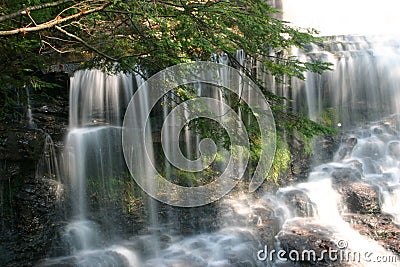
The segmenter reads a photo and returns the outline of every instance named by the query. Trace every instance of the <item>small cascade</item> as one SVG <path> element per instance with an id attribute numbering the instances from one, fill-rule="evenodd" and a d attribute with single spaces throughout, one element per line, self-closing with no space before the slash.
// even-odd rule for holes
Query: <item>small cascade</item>
<path id="1" fill-rule="evenodd" d="M 31 106 L 31 102 L 29 89 L 28 87 L 24 88 L 26 89 L 27 105 L 27 112 L 26 116 L 27 116 L 28 125 L 30 128 L 34 128 L 36 127 L 34 122 L 33 121 L 32 111 Z"/>
<path id="2" fill-rule="evenodd" d="M 362 175 L 361 180 L 374 186 L 379 189 L 382 212 L 393 215 L 395 224 L 400 225 L 400 190 L 400 168 L 398 154 L 400 136 L 397 127 L 393 129 L 393 124 L 397 124 L 397 118 L 392 118 L 379 123 L 366 126 L 353 132 L 351 138 L 356 138 L 357 142 L 350 154 L 341 160 L 352 163 L 356 162 L 358 166 L 361 166 Z"/>
<path id="3" fill-rule="evenodd" d="M 60 183 L 61 177 L 61 176 L 59 164 L 56 151 L 55 145 L 50 135 L 46 133 L 45 138 L 44 146 L 43 153 L 43 154 L 36 167 L 36 172 L 35 177 L 38 178 L 44 178 L 56 180 Z"/>
<path id="4" fill-rule="evenodd" d="M 297 228 L 310 229 L 302 231 L 319 231 L 318 228 L 329 229 L 329 239 L 343 241 L 346 246 L 344 249 L 365 255 L 368 253 L 390 257 L 397 257 L 385 249 L 381 245 L 374 241 L 362 236 L 343 219 L 344 215 L 353 212 L 375 212 L 371 209 L 379 209 L 379 207 L 370 206 L 371 210 L 366 211 L 360 206 L 359 199 L 348 198 L 347 190 L 356 190 L 360 188 L 367 190 L 377 188 L 379 199 L 375 199 L 376 203 L 380 203 L 382 212 L 392 215 L 394 223 L 398 224 L 399 214 L 398 196 L 400 165 L 393 151 L 400 137 L 398 133 L 391 127 L 390 120 L 386 120 L 350 132 L 347 140 L 352 139 L 353 146 L 349 147 L 349 142 L 344 142 L 335 157 L 336 161 L 316 167 L 310 175 L 308 182 L 280 189 L 278 193 L 284 202 L 292 192 L 300 192 L 307 197 L 303 200 L 312 207 L 312 212 L 302 214 L 295 210 L 305 210 L 300 199 L 296 199 L 297 206 L 291 207 L 292 217 L 286 221 L 278 237 L 283 236 Z M 361 259 L 361 266 L 375 266 L 374 263 Z M 370 195 L 366 198 L 374 199 L 374 195 Z M 349 259 L 350 262 L 356 259 Z"/>

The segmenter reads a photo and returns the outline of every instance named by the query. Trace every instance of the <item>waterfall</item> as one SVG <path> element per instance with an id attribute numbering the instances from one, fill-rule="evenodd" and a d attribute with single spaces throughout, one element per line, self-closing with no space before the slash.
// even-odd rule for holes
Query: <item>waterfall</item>
<path id="1" fill-rule="evenodd" d="M 261 81 L 275 93 L 295 100 L 287 104 L 297 111 L 312 119 L 343 130 L 343 139 L 332 161 L 315 167 L 307 181 L 279 189 L 276 194 L 266 193 L 259 198 L 242 192 L 225 197 L 214 206 L 217 215 L 210 224 L 219 224 L 216 230 L 204 230 L 189 236 L 173 227 L 182 220 L 205 219 L 194 209 L 184 218 L 177 218 L 176 211 L 168 213 L 169 224 L 159 222 L 160 204 L 151 198 L 147 198 L 147 230 L 127 240 L 119 240 L 110 233 L 106 238 L 101 228 L 107 225 L 112 229 L 113 225 L 108 220 L 107 207 L 96 207 L 105 214 L 96 221 L 92 219 L 88 190 L 93 185 L 100 191 L 109 192 L 111 187 L 109 182 L 126 171 L 121 144 L 122 119 L 130 98 L 138 87 L 147 85 L 141 77 L 125 74 L 107 75 L 97 70 L 78 71 L 71 79 L 70 104 L 70 122 L 64 153 L 64 174 L 71 190 L 72 210 L 71 220 L 64 229 L 64 238 L 69 247 L 69 255 L 44 261 L 42 266 L 58 266 L 64 262 L 80 266 L 266 266 L 264 261 L 257 259 L 257 252 L 265 241 L 276 249 L 289 248 L 285 238 L 295 232 L 318 234 L 330 240 L 340 240 L 346 242 L 345 248 L 353 252 L 372 252 L 378 255 L 395 256 L 379 243 L 359 234 L 346 219 L 356 213 L 357 203 L 349 203 L 347 187 L 356 190 L 360 187 L 371 193 L 376 192 L 378 207 L 370 206 L 372 214 L 378 209 L 392 217 L 395 224 L 400 225 L 400 141 L 398 116 L 400 109 L 400 43 L 394 39 L 377 39 L 372 37 L 350 36 L 338 36 L 328 38 L 319 44 L 309 44 L 305 51 L 293 50 L 293 54 L 304 60 L 320 59 L 332 63 L 333 70 L 322 74 L 305 73 L 306 80 L 291 79 L 290 86 L 278 86 L 273 78 L 264 72 L 263 67 L 240 50 L 235 54 L 239 63 L 253 69 Z M 145 141 L 148 146 L 146 152 L 152 162 L 160 168 L 167 180 L 181 178 L 165 156 L 160 156 L 162 148 L 167 155 L 175 155 L 175 150 L 180 148 L 189 159 L 198 159 L 200 136 L 185 126 L 177 140 L 179 144 L 167 143 L 162 146 L 153 138 L 172 140 L 169 136 L 179 136 L 175 127 L 158 133 L 160 117 L 164 122 L 178 100 L 173 94 L 164 96 L 150 124 L 144 124 L 149 107 L 148 94 L 142 93 L 133 104 L 138 106 L 131 130 L 143 131 Z M 146 177 L 154 177 L 154 170 L 140 157 L 144 152 L 135 148 L 128 152 L 127 160 L 136 160 L 140 172 Z M 194 92 L 201 96 L 206 96 L 223 101 L 223 91 L 201 83 L 193 84 Z M 274 259 L 266 261 L 270 266 L 283 266 L 284 262 Z M 170 119 L 174 124 L 180 115 L 186 118 L 188 114 L 185 110 L 182 114 L 174 113 Z M 214 60 L 221 63 L 229 63 L 229 59 L 222 54 Z M 251 117 L 238 110 L 239 118 L 250 122 Z M 224 106 L 220 105 L 218 113 L 225 114 Z M 219 73 L 225 80 L 230 73 Z M 375 266 L 365 261 L 360 266 Z M 247 99 L 255 98 L 250 91 Z M 243 84 L 243 93 L 248 84 Z"/>
<path id="2" fill-rule="evenodd" d="M 94 187 L 98 195 L 102 194 L 106 196 L 112 192 L 114 184 L 126 172 L 126 168 L 122 153 L 121 140 L 121 127 L 124 113 L 136 86 L 141 80 L 133 74 L 122 74 L 109 75 L 97 70 L 83 70 L 77 72 L 71 77 L 70 90 L 70 118 L 69 129 L 65 142 L 65 148 L 63 152 L 64 165 L 63 174 L 69 186 L 72 209 L 72 217 L 70 222 L 65 226 L 63 238 L 69 249 L 69 256 L 47 260 L 41 265 L 46 266 L 57 266 L 65 261 L 78 266 L 94 266 L 98 264 L 105 266 L 138 266 L 138 260 L 135 253 L 121 246 L 104 247 L 106 236 L 100 229 L 100 225 L 110 225 L 107 207 L 100 208 L 101 213 L 100 222 L 91 220 L 91 210 L 89 206 L 90 201 L 89 188 Z"/>
<path id="3" fill-rule="evenodd" d="M 332 63 L 332 71 L 328 71 L 321 75 L 313 73 L 305 73 L 306 81 L 304 82 L 294 79 L 291 85 L 293 91 L 295 103 L 295 109 L 316 121 L 327 123 L 335 127 L 339 125 L 346 129 L 357 126 L 360 122 L 372 121 L 393 114 L 398 114 L 400 102 L 398 91 L 400 87 L 400 55 L 398 50 L 399 40 L 357 36 L 337 36 L 330 37 L 325 41 L 317 45 L 309 45 L 306 53 L 298 50 L 294 53 L 307 60 L 322 60 Z"/>
<path id="4" fill-rule="evenodd" d="M 285 248 L 284 238 L 294 232 L 307 233 L 320 233 L 322 237 L 336 242 L 336 249 L 341 252 L 342 262 L 359 266 L 378 266 L 377 263 L 371 262 L 361 256 L 370 253 L 399 261 L 397 256 L 383 247 L 381 243 L 362 235 L 345 219 L 357 211 L 356 203 L 346 202 L 347 195 L 344 188 L 350 187 L 356 190 L 360 187 L 371 193 L 376 191 L 378 207 L 370 206 L 371 210 L 358 212 L 375 212 L 379 208 L 383 214 L 391 214 L 394 225 L 399 223 L 399 141 L 398 123 L 400 88 L 398 40 L 392 39 L 376 39 L 372 37 L 350 36 L 338 36 L 329 38 L 321 44 L 310 44 L 306 51 L 293 51 L 296 55 L 305 60 L 321 59 L 332 63 L 333 70 L 321 75 L 305 72 L 306 81 L 292 79 L 290 88 L 275 88 L 275 93 L 279 93 L 286 97 L 293 96 L 295 103 L 289 103 L 296 110 L 312 119 L 344 130 L 342 143 L 331 162 L 316 166 L 309 176 L 308 181 L 279 189 L 276 195 L 267 194 L 258 202 L 245 196 L 227 200 L 226 204 L 233 208 L 234 212 L 221 215 L 223 228 L 219 231 L 201 234 L 177 240 L 161 251 L 158 257 L 145 262 L 150 266 L 168 266 L 172 264 L 203 266 L 229 266 L 233 260 L 228 251 L 238 256 L 242 260 L 239 266 L 245 262 L 250 266 L 262 266 L 262 261 L 256 261 L 255 251 L 258 247 L 253 241 L 261 241 L 259 229 L 265 227 L 263 214 L 260 210 L 272 208 L 272 212 L 278 219 L 281 229 L 276 237 L 276 249 Z M 303 212 L 289 203 L 292 195 L 296 201 L 301 198 L 306 202 Z M 258 68 L 258 74 L 265 84 L 272 86 L 275 82 Z M 286 262 L 274 259 L 268 263 L 274 266 L 285 266 Z M 242 52 L 238 52 L 238 62 L 245 64 L 246 57 Z M 250 219 L 242 221 L 236 217 L 241 215 Z M 396 266 L 396 262 L 385 262 L 389 266 Z M 300 240 L 299 253 L 303 249 Z M 247 244 L 245 248 L 239 244 Z"/>

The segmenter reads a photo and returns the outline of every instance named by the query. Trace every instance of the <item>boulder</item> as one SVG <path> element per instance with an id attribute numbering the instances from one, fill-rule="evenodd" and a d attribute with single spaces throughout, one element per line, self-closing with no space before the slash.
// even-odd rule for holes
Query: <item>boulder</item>
<path id="1" fill-rule="evenodd" d="M 300 219 L 286 223 L 283 229 L 277 236 L 277 240 L 279 243 L 281 249 L 285 251 L 287 256 L 285 258 L 293 264 L 288 266 L 300 265 L 303 266 L 346 266 L 343 262 L 335 261 L 329 258 L 327 251 L 334 250 L 338 250 L 335 240 L 332 240 L 333 230 L 328 228 L 329 227 L 319 225 L 307 219 Z M 315 258 L 313 254 L 308 255 L 309 250 L 315 252 Z M 299 257 L 296 259 L 296 255 L 298 253 Z M 292 257 L 289 257 L 291 253 Z M 300 255 L 305 255 L 304 257 Z"/>
<path id="2" fill-rule="evenodd" d="M 361 171 L 357 168 L 352 168 L 348 167 L 350 168 L 336 168 L 332 171 L 331 175 L 333 179 L 332 180 L 332 184 L 334 188 L 335 189 L 339 188 L 343 186 L 351 183 L 360 181 L 362 176 Z"/>
<path id="3" fill-rule="evenodd" d="M 297 190 L 293 190 L 286 192 L 285 191 L 282 195 L 283 200 L 295 217 L 313 217 L 314 215 L 314 205 L 309 198 L 305 192 L 295 189 Z"/>
<path id="4" fill-rule="evenodd" d="M 337 168 L 332 173 L 332 181 L 333 187 L 342 197 L 342 202 L 346 208 L 348 212 L 353 213 L 367 214 L 374 213 L 380 213 L 381 205 L 379 198 L 378 190 L 373 186 L 369 184 L 362 182 L 361 178 L 362 176 L 358 168 Z"/>
<path id="5" fill-rule="evenodd" d="M 379 196 L 376 189 L 372 186 L 367 184 L 361 183 L 352 183 L 345 186 L 341 187 L 339 191 L 345 204 L 347 208 L 348 212 L 352 213 L 367 214 L 376 214 L 380 213 L 381 205 L 379 200 Z"/>

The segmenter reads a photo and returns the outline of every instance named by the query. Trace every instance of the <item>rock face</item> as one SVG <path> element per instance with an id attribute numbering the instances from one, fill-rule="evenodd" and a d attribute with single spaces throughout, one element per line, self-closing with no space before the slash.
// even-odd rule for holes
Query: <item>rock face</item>
<path id="1" fill-rule="evenodd" d="M 36 94 L 32 92 L 30 100 L 34 127 L 28 127 L 27 123 L 12 121 L 13 116 L 6 116 L 1 119 L 0 128 L 0 260 L 1 266 L 33 266 L 37 261 L 50 253 L 50 248 L 57 248 L 57 244 L 53 241 L 58 239 L 57 234 L 65 217 L 61 212 L 60 205 L 64 205 L 65 196 L 63 186 L 56 180 L 36 177 L 36 167 L 43 155 L 46 139 L 49 132 L 56 142 L 60 142 L 64 139 L 65 124 L 68 120 L 68 107 L 65 103 L 64 99 L 68 100 L 68 93 L 65 87 L 55 88 Z M 58 77 L 50 76 L 48 81 L 57 82 Z M 67 81 L 63 75 L 63 82 Z M 53 177 L 57 180 L 61 177 Z"/>
<path id="2" fill-rule="evenodd" d="M 63 201 L 63 188 L 56 180 L 41 179 L 35 177 L 36 164 L 43 153 L 45 135 L 43 131 L 35 129 L 19 128 L 0 126 L 0 134 L 1 138 L 0 153 L 1 173 L 0 178 L 1 212 L 0 227 L 0 261 L 3 266 L 27 266 L 39 259 L 40 255 L 45 255 L 49 249 L 56 233 L 60 216 L 58 207 Z"/>
<path id="3" fill-rule="evenodd" d="M 49 88 L 45 92 L 32 94 L 31 98 L 32 113 L 33 121 L 37 128 L 41 129 L 51 136 L 56 145 L 62 146 L 68 126 L 69 121 L 68 117 L 69 111 L 69 79 L 68 75 L 61 73 L 55 73 L 57 74 L 48 75 L 43 78 L 48 82 L 57 84 L 61 87 Z"/>
<path id="4" fill-rule="evenodd" d="M 34 163 L 41 154 L 43 150 L 44 142 L 44 136 L 43 131 L 35 129 L 19 128 L 11 128 L 7 125 L 0 125 L 0 160 L 5 161 L 13 162 L 17 162 Z M 29 166 L 20 166 L 26 168 Z"/>
<path id="5" fill-rule="evenodd" d="M 41 179 L 28 179 L 19 189 L 12 200 L 12 212 L 10 220 L 12 224 L 7 230 L 3 229 L 5 233 L 2 237 L 1 244 L 7 244 L 7 247 L 0 246 L 0 251 L 10 250 L 14 253 L 0 253 L 0 261 L 7 266 L 28 266 L 29 263 L 34 263 L 40 259 L 42 255 L 46 255 L 50 250 L 61 225 L 60 220 L 59 207 L 63 202 L 63 188 L 59 183 L 53 180 Z"/>

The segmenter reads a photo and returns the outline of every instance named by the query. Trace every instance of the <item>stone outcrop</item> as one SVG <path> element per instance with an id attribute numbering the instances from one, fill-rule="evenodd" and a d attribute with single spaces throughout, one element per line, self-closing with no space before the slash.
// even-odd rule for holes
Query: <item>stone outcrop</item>
<path id="1" fill-rule="evenodd" d="M 315 224 L 307 219 L 299 219 L 286 224 L 283 229 L 278 235 L 277 238 L 280 248 L 286 252 L 286 256 L 287 262 L 276 265 L 280 266 L 346 266 L 345 263 L 338 260 L 333 260 L 333 257 L 330 258 L 327 251 L 338 250 L 335 240 L 332 240 L 332 235 L 333 231 L 330 229 L 317 224 Z M 315 252 L 315 254 L 308 254 L 309 250 Z M 290 252 L 294 254 L 290 258 L 289 256 Z M 296 251 L 299 256 L 295 253 L 292 252 Z"/>

